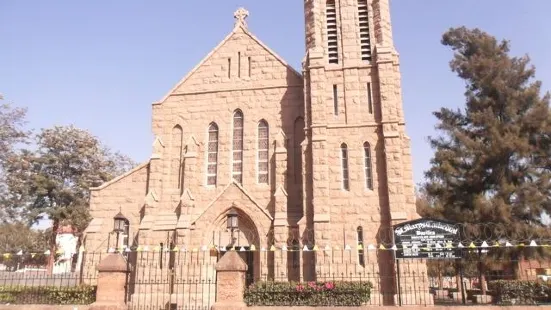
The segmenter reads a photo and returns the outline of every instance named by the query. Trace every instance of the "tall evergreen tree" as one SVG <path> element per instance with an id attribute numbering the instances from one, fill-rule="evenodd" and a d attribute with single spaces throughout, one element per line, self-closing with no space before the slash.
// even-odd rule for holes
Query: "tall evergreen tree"
<path id="1" fill-rule="evenodd" d="M 431 161 L 432 167 L 426 172 L 427 182 L 424 186 L 427 194 L 436 202 L 441 217 L 463 223 L 468 227 L 469 237 L 492 237 L 526 241 L 547 231 L 542 216 L 545 212 L 551 213 L 551 124 L 549 102 L 550 94 L 540 95 L 541 81 L 534 81 L 535 68 L 529 64 L 529 56 L 511 57 L 509 41 L 500 41 L 480 29 L 451 28 L 443 35 L 442 43 L 455 51 L 450 67 L 466 84 L 466 108 L 454 110 L 443 108 L 434 113 L 439 122 L 436 128 L 442 134 L 429 140 L 436 153 Z M 488 231 L 482 231 L 486 223 L 494 223 Z"/>

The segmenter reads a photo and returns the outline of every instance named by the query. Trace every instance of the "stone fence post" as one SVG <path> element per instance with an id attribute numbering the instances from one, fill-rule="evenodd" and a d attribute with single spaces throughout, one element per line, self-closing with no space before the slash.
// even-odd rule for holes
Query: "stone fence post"
<path id="1" fill-rule="evenodd" d="M 244 302 L 245 280 L 245 273 L 248 267 L 236 251 L 227 251 L 215 266 L 217 279 L 216 288 L 217 286 L 216 300 L 215 304 L 211 307 L 211 310 L 238 310 L 248 308 Z"/>
<path id="2" fill-rule="evenodd" d="M 129 273 L 128 265 L 124 257 L 119 253 L 113 253 L 104 258 L 99 264 L 97 268 L 98 272 L 96 302 L 92 304 L 89 310 L 126 310 L 126 282 L 128 271 Z"/>

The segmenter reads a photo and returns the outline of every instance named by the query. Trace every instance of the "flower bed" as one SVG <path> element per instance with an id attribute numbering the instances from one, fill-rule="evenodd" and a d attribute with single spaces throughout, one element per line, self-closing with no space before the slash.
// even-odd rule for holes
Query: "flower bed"
<path id="1" fill-rule="evenodd" d="M 360 306 L 369 302 L 372 285 L 370 282 L 314 282 L 300 283 L 278 282 L 257 282 L 248 287 L 245 291 L 244 300 L 248 306 Z"/>

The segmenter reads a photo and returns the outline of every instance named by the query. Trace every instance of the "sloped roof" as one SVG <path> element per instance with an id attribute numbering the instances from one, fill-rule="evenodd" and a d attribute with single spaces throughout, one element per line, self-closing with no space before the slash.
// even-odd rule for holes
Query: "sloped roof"
<path id="1" fill-rule="evenodd" d="M 298 78 L 302 79 L 302 75 L 297 71 L 290 65 L 281 57 L 272 50 L 249 31 L 246 26 L 242 23 L 237 23 L 234 28 L 213 50 L 205 57 L 182 79 L 160 100 L 152 104 L 162 104 L 196 72 L 225 44 L 236 34 L 241 32 L 245 34 L 267 51 L 271 55 L 276 59 L 284 66 L 297 76 Z"/>

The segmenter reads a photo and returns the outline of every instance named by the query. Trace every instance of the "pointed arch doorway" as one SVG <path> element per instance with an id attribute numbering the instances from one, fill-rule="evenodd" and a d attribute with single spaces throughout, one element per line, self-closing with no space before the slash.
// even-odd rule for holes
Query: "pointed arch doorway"
<path id="1" fill-rule="evenodd" d="M 229 251 L 236 251 L 247 265 L 246 278 L 246 284 L 249 285 L 260 279 L 261 272 L 260 255 L 259 251 L 261 242 L 257 227 L 252 219 L 240 208 L 233 204 L 218 218 L 214 226 L 212 243 L 217 245 L 220 250 L 218 259 L 220 259 L 223 255 Z"/>

